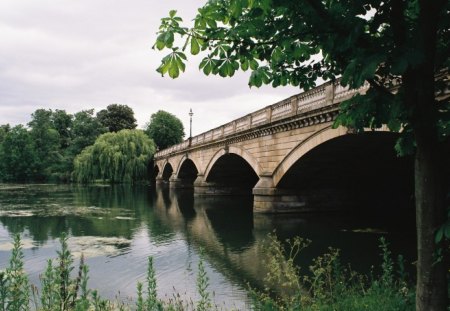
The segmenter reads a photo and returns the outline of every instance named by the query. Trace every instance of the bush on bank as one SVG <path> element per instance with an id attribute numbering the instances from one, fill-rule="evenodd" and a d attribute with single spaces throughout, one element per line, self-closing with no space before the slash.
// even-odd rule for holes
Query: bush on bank
<path id="1" fill-rule="evenodd" d="M 414 291 L 406 281 L 402 258 L 395 265 L 385 239 L 379 239 L 382 256 L 381 275 L 368 277 L 345 268 L 339 263 L 339 250 L 330 248 L 327 253 L 314 259 L 309 267 L 308 276 L 301 275 L 299 267 L 295 265 L 295 259 L 302 250 L 310 244 L 309 240 L 298 238 L 288 240 L 284 243 L 279 241 L 274 234 L 269 234 L 265 247 L 267 273 L 265 279 L 266 287 L 262 290 L 249 289 L 252 300 L 251 310 L 296 310 L 315 311 L 320 310 L 329 311 L 340 310 L 344 311 L 361 310 L 414 310 Z M 168 300 L 158 299 L 155 271 L 153 267 L 153 259 L 149 256 L 146 280 L 137 284 L 137 297 L 134 303 L 106 300 L 100 297 L 97 291 L 88 287 L 89 269 L 82 256 L 76 271 L 73 257 L 67 245 L 67 237 L 63 234 L 60 240 L 61 247 L 56 260 L 48 260 L 46 269 L 41 276 L 40 292 L 35 285 L 30 285 L 23 264 L 24 257 L 19 236 L 14 236 L 14 245 L 8 267 L 0 273 L 0 311 L 41 310 L 45 311 L 78 310 L 195 310 L 202 311 L 224 309 L 215 304 L 208 290 L 209 284 L 203 261 L 199 261 L 196 286 L 200 299 L 185 301 L 176 296 Z"/>

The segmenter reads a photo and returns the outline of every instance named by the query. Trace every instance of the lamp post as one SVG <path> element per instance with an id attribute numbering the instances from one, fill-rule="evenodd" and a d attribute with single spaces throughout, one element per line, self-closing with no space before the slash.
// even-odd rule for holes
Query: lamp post
<path id="1" fill-rule="evenodd" d="M 189 142 L 189 146 L 191 145 L 192 137 L 192 117 L 193 115 L 192 108 L 190 108 L 189 116 L 190 118 L 190 129 Z"/>

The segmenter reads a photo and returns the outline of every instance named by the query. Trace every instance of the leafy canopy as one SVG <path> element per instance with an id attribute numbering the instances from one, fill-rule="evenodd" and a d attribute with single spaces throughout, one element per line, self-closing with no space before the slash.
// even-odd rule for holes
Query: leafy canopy
<path id="1" fill-rule="evenodd" d="M 291 85 L 307 90 L 315 86 L 318 81 L 341 79 L 340 83 L 351 88 L 360 88 L 366 80 L 372 86 L 365 96 L 358 96 L 344 104 L 336 125 L 345 125 L 360 130 L 365 127 L 377 128 L 386 123 L 392 131 L 399 131 L 402 127 L 408 129 L 413 107 L 405 105 L 405 93 L 402 86 L 395 95 L 389 90 L 397 86 L 400 78 L 426 62 L 429 53 L 435 49 L 435 71 L 450 66 L 449 54 L 450 48 L 450 1 L 434 1 L 431 10 L 421 1 L 367 0 L 361 1 L 301 0 L 211 0 L 198 10 L 193 27 L 185 27 L 174 9 L 161 23 L 154 48 L 161 50 L 166 48 L 172 50 L 163 60 L 157 71 L 175 78 L 185 71 L 186 51 L 195 56 L 201 52 L 207 53 L 198 66 L 205 74 L 232 77 L 237 70 L 251 71 L 249 85 L 258 87 L 270 83 L 273 87 Z M 420 11 L 429 10 L 436 11 L 437 46 L 429 47 L 418 39 L 419 30 L 424 25 Z M 448 114 L 449 106 L 437 109 Z M 449 124 L 440 116 L 440 123 Z"/>
<path id="2" fill-rule="evenodd" d="M 99 122 L 111 132 L 117 132 L 124 129 L 135 129 L 137 125 L 133 110 L 129 106 L 125 105 L 117 104 L 110 104 L 106 109 L 100 110 L 97 114 L 97 118 Z"/>
<path id="3" fill-rule="evenodd" d="M 61 157 L 60 142 L 60 135 L 54 125 L 53 120 L 53 112 L 49 109 L 38 109 L 32 114 L 32 118 L 28 125 L 30 128 L 30 133 L 33 143 L 33 148 L 37 158 L 36 178 L 40 180 L 44 180 L 52 174 L 53 170 L 53 164 L 58 163 Z"/>
<path id="4" fill-rule="evenodd" d="M 439 251 L 437 244 L 432 243 L 436 230 L 445 223 L 444 189 L 448 189 L 448 176 L 442 176 L 448 166 L 448 156 L 444 162 L 441 142 L 449 137 L 450 117 L 449 95 L 445 90 L 448 83 L 448 70 L 450 66 L 450 1 L 446 0 L 244 0 L 211 0 L 198 10 L 193 27 L 185 27 L 175 11 L 170 11 L 168 18 L 163 18 L 155 45 L 156 49 L 171 49 L 170 54 L 163 58 L 158 71 L 175 79 L 185 69 L 186 51 L 194 55 L 202 52 L 206 53 L 199 66 L 203 73 L 231 77 L 238 69 L 251 71 L 249 86 L 269 84 L 275 87 L 289 84 L 307 90 L 315 86 L 317 82 L 340 79 L 340 84 L 356 90 L 366 82 L 371 85 L 366 94 L 356 96 L 340 105 L 341 112 L 335 122 L 335 126 L 343 125 L 361 131 L 366 127 L 378 128 L 386 124 L 390 130 L 404 133 L 396 148 L 400 153 L 415 152 L 415 190 L 418 252 L 417 269 L 416 310 L 447 310 L 448 286 L 445 276 L 448 269 L 444 265 L 447 261 L 436 262 L 435 256 Z M 443 69 L 447 69 L 443 79 L 435 81 Z M 184 41 L 177 41 L 180 36 Z"/>
<path id="5" fill-rule="evenodd" d="M 36 170 L 38 166 L 38 156 L 34 148 L 32 137 L 29 131 L 21 125 L 16 126 L 8 129 L 0 146 L 0 179 L 7 181 L 29 181 L 35 178 Z"/>
<path id="6" fill-rule="evenodd" d="M 172 145 L 182 142 L 183 138 L 185 134 L 183 125 L 179 118 L 172 114 L 163 110 L 159 110 L 159 111 L 151 115 L 150 121 L 146 126 L 145 133 L 151 138 L 152 138 L 159 149 L 164 149 Z"/>
<path id="7" fill-rule="evenodd" d="M 109 180 L 111 182 L 122 182 L 131 183 L 146 180 L 148 172 L 148 166 L 156 148 L 152 140 L 148 138 L 142 130 L 122 130 L 116 133 L 107 133 L 103 134 L 95 141 L 94 145 L 86 147 L 74 160 L 74 168 L 73 179 L 78 182 L 91 182 L 97 179 Z"/>

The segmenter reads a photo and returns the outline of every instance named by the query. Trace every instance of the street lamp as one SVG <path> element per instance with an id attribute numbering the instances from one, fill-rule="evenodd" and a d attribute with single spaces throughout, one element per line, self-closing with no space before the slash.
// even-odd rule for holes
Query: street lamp
<path id="1" fill-rule="evenodd" d="M 192 118 L 193 114 L 192 109 L 191 107 L 189 114 L 190 118 L 190 136 L 188 137 L 192 138 Z"/>
<path id="2" fill-rule="evenodd" d="M 192 108 L 190 108 L 189 116 L 190 118 L 190 130 L 189 141 L 189 145 L 191 145 L 192 135 L 192 117 L 193 115 Z"/>

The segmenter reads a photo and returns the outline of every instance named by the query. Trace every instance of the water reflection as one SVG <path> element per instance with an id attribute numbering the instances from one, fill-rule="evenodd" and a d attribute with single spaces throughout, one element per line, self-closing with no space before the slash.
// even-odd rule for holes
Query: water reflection
<path id="1" fill-rule="evenodd" d="M 177 285 L 177 290 L 195 298 L 195 271 L 200 249 L 204 249 L 211 286 L 218 301 L 232 301 L 241 306 L 245 305 L 247 298 L 245 291 L 247 282 L 260 288 L 266 271 L 264 267 L 262 245 L 267 234 L 275 230 L 281 239 L 299 235 L 313 240 L 313 244 L 300 255 L 299 262 L 303 267 L 309 267 L 312 258 L 325 252 L 330 245 L 342 249 L 342 261 L 351 263 L 356 270 L 368 271 L 373 264 L 377 264 L 378 252 L 377 246 L 380 235 L 387 235 L 393 246 L 395 252 L 404 254 L 411 263 L 414 259 L 414 220 L 408 215 L 389 215 L 388 219 L 383 215 L 352 214 L 286 215 L 253 215 L 251 197 L 194 197 L 192 191 L 163 188 L 116 186 L 23 185 L 18 187 L 0 188 L 0 243 L 9 242 L 13 233 L 21 233 L 24 239 L 32 239 L 33 250 L 26 254 L 27 268 L 35 272 L 34 283 L 38 283 L 38 274 L 42 271 L 47 257 L 55 257 L 56 238 L 66 231 L 73 240 L 72 246 L 79 252 L 94 248 L 106 250 L 102 253 L 93 253 L 88 261 L 91 271 L 91 286 L 99 288 L 101 293 L 112 298 L 120 291 L 125 296 L 134 296 L 136 280 L 142 280 L 145 274 L 146 258 L 150 255 L 154 257 L 160 291 L 164 294 L 171 293 L 173 285 Z M 9 256 L 8 252 L 0 247 L 0 268 L 5 268 Z"/>
<path id="2" fill-rule="evenodd" d="M 42 245 L 49 240 L 60 236 L 61 232 L 67 232 L 74 236 L 85 236 L 120 237 L 131 238 L 133 230 L 140 225 L 139 211 L 147 213 L 147 203 L 149 194 L 145 191 L 138 191 L 121 187 L 88 187 L 66 186 L 33 185 L 17 191 L 0 190 L 0 206 L 2 206 L 2 214 L 0 221 L 5 228 L 12 234 L 26 231 L 38 245 Z M 14 217 L 15 213 L 27 210 L 29 217 Z"/>

